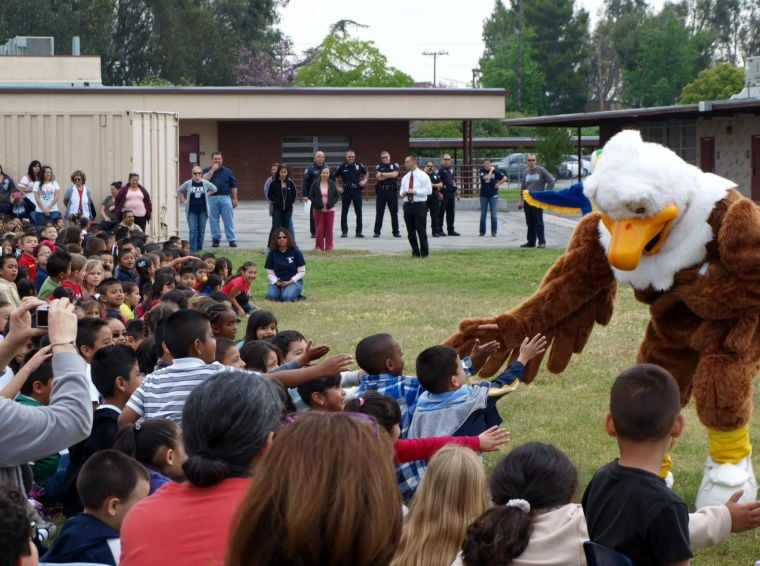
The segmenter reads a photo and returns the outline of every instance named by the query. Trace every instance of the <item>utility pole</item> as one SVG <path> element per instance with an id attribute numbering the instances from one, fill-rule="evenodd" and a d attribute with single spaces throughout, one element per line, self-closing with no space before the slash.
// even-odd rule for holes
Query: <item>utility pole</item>
<path id="1" fill-rule="evenodd" d="M 437 86 L 436 85 L 437 71 L 437 58 L 440 56 L 449 55 L 448 51 L 443 50 L 435 51 L 429 51 L 427 50 L 422 53 L 425 56 L 429 56 L 433 57 L 434 64 L 433 71 L 433 87 Z"/>
<path id="2" fill-rule="evenodd" d="M 517 33 L 518 37 L 517 56 L 517 86 L 515 100 L 515 105 L 517 113 L 521 111 L 521 101 L 522 79 L 522 52 L 523 30 L 523 4 L 522 0 L 518 0 L 518 14 Z"/>

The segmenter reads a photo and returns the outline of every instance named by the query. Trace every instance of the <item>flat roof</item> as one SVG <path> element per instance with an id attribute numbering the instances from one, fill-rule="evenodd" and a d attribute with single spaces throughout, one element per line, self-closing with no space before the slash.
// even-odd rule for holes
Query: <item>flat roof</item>
<path id="1" fill-rule="evenodd" d="M 492 138 L 474 137 L 472 141 L 475 149 L 513 149 L 525 147 L 535 148 L 536 144 L 536 138 L 530 137 L 500 137 Z M 410 138 L 410 147 L 417 149 L 436 149 L 457 148 L 462 147 L 463 143 L 462 137 L 451 138 L 449 137 L 442 137 L 440 138 Z M 581 136 L 581 145 L 585 147 L 599 147 L 599 136 Z M 573 138 L 574 143 L 577 138 Z"/>
<path id="2" fill-rule="evenodd" d="M 722 116 L 740 113 L 755 113 L 760 111 L 760 97 L 734 100 L 710 101 L 695 104 L 640 108 L 595 112 L 507 119 L 502 122 L 512 126 L 558 126 L 573 127 L 594 126 L 609 122 L 618 122 L 643 119 L 654 120 L 659 120 L 679 118 L 694 118 L 700 116 Z"/>
<path id="3" fill-rule="evenodd" d="M 8 112 L 31 111 L 39 113 L 83 111 L 104 112 L 130 110 L 144 111 L 177 112 L 181 119 L 262 120 L 389 120 L 432 120 L 503 119 L 505 89 L 393 88 L 241 87 L 140 87 L 76 86 L 66 87 L 51 85 L 17 86 L 0 84 L 0 108 Z"/>

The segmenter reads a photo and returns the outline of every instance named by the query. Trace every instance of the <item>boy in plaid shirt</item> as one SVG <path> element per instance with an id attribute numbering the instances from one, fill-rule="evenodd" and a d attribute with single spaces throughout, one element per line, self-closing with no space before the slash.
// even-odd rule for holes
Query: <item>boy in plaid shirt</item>
<path id="1" fill-rule="evenodd" d="M 361 396 L 368 391 L 375 391 L 393 397 L 398 401 L 401 411 L 401 438 L 406 438 L 419 397 L 423 390 L 416 377 L 403 375 L 404 365 L 404 357 L 400 344 L 391 334 L 375 334 L 362 339 L 357 345 L 355 353 L 356 362 L 368 375 L 363 375 L 356 395 Z M 408 462 L 396 466 L 397 479 L 403 499 L 407 501 L 411 498 L 419 482 L 420 476 L 418 469 L 420 462 Z M 480 364 L 494 351 L 498 348 L 498 343 L 494 341 L 483 345 L 476 343 L 469 357 L 462 358 L 462 365 L 467 376 L 477 373 Z"/>

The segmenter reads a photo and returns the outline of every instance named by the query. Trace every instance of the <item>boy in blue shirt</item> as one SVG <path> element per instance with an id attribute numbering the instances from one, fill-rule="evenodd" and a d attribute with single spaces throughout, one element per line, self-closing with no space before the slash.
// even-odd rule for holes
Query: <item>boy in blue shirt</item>
<path id="1" fill-rule="evenodd" d="M 84 505 L 84 511 L 66 521 L 50 549 L 41 559 L 45 563 L 91 562 L 116 566 L 119 562 L 120 550 L 119 532 L 123 519 L 134 504 L 149 494 L 149 476 L 147 470 L 135 460 L 116 450 L 103 450 L 91 456 L 82 468 L 77 481 L 77 487 Z"/>
<path id="2" fill-rule="evenodd" d="M 398 401 L 401 412 L 400 426 L 402 438 L 407 438 L 412 419 L 421 391 L 421 385 L 417 378 L 403 375 L 404 365 L 404 357 L 400 344 L 392 335 L 383 333 L 369 336 L 361 340 L 357 345 L 355 353 L 356 362 L 367 375 L 361 376 L 356 396 L 362 396 L 369 391 L 375 391 L 392 397 Z M 418 461 L 396 465 L 397 479 L 403 500 L 410 500 L 419 482 Z M 476 343 L 470 355 L 462 360 L 463 371 L 470 375 L 477 372 L 480 366 L 490 354 L 498 348 L 498 343 L 494 341 L 483 345 Z"/>
<path id="3" fill-rule="evenodd" d="M 502 420 L 495 405 L 498 399 L 515 389 L 522 378 L 526 363 L 545 352 L 547 341 L 543 335 L 537 334 L 531 339 L 525 338 L 520 348 L 518 359 L 492 381 L 483 381 L 473 384 L 467 384 L 467 379 L 456 351 L 452 347 L 442 345 L 429 348 L 419 354 L 416 364 L 418 379 L 425 391 L 420 395 L 409 430 L 409 438 L 419 438 L 435 436 L 476 436 L 493 426 L 501 424 Z"/>

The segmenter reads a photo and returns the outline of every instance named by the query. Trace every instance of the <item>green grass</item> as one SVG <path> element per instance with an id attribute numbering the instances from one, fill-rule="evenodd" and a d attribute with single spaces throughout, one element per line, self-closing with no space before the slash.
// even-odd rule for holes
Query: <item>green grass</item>
<path id="1" fill-rule="evenodd" d="M 499 188 L 499 199 L 504 200 L 508 203 L 517 203 L 520 199 L 521 195 L 521 191 L 518 185 L 514 184 L 509 187 L 509 188 L 505 185 Z"/>
<path id="2" fill-rule="evenodd" d="M 260 266 L 260 279 L 253 286 L 254 300 L 259 307 L 274 311 L 281 329 L 297 329 L 316 341 L 330 344 L 334 352 L 353 353 L 356 344 L 362 337 L 379 332 L 392 332 L 403 346 L 408 374 L 414 374 L 414 361 L 419 351 L 442 340 L 456 329 L 458 321 L 464 317 L 497 315 L 535 292 L 545 271 L 562 252 L 548 250 L 494 250 L 433 252 L 425 262 L 403 255 L 346 254 L 339 252 L 316 255 L 307 252 L 306 302 L 291 304 L 273 304 L 262 301 L 265 285 L 262 254 L 229 253 L 236 265 L 252 257 Z M 605 435 L 602 424 L 612 380 L 623 369 L 632 364 L 648 318 L 646 307 L 636 302 L 629 288 L 619 289 L 615 313 L 608 327 L 596 327 L 582 355 L 575 356 L 563 375 L 551 375 L 543 368 L 535 381 L 500 402 L 500 409 L 512 436 L 512 446 L 531 440 L 553 443 L 568 453 L 580 470 L 581 492 L 596 469 L 616 456 L 616 443 Z M 705 458 L 707 454 L 706 435 L 691 404 L 685 410 L 687 428 L 673 451 L 675 489 L 692 510 Z M 760 557 L 760 531 L 731 536 L 724 546 L 697 551 L 693 565 L 751 564 Z M 760 429 L 755 421 L 751 426 L 752 441 L 757 444 Z M 490 469 L 500 454 L 486 456 L 486 464 Z"/>

